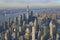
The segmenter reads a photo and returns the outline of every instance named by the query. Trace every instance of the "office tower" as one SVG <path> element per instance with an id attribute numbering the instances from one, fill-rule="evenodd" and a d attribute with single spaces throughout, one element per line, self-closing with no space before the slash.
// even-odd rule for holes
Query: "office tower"
<path id="1" fill-rule="evenodd" d="M 26 28 L 26 31 L 24 36 L 25 38 L 25 40 L 29 40 L 30 37 L 30 33 L 29 28 Z"/>
<path id="2" fill-rule="evenodd" d="M 21 19 L 20 17 L 20 26 L 24 25 L 23 24 L 22 15 L 20 15 Z"/>
<path id="3" fill-rule="evenodd" d="M 25 21 L 23 21 L 23 26 L 25 26 Z"/>
<path id="4" fill-rule="evenodd" d="M 18 17 L 16 17 L 16 25 L 18 25 Z"/>
<path id="5" fill-rule="evenodd" d="M 16 24 L 16 18 L 14 18 L 14 24 Z"/>
<path id="6" fill-rule="evenodd" d="M 38 13 L 36 11 L 35 16 L 36 17 L 38 17 Z"/>
<path id="7" fill-rule="evenodd" d="M 29 25 L 32 26 L 34 25 L 33 22 L 29 22 Z"/>
<path id="8" fill-rule="evenodd" d="M 21 26 L 18 27 L 17 35 L 17 39 L 19 39 L 19 37 L 21 34 Z"/>
<path id="9" fill-rule="evenodd" d="M 24 15 L 22 13 L 22 20 L 24 20 Z"/>
<path id="10" fill-rule="evenodd" d="M 26 14 L 23 14 L 24 19 L 22 20 L 26 21 Z"/>
<path id="11" fill-rule="evenodd" d="M 15 39 L 17 40 L 16 36 L 17 38 L 17 26 L 13 24 L 11 28 L 12 28 L 11 32 L 12 30 L 11 37 L 12 35 L 12 40 L 16 40 Z"/>
<path id="12" fill-rule="evenodd" d="M 35 18 L 34 23 L 35 28 L 37 24 L 37 20 Z"/>
<path id="13" fill-rule="evenodd" d="M 36 18 L 38 19 L 39 31 L 41 28 L 42 18 L 40 17 Z"/>
<path id="14" fill-rule="evenodd" d="M 16 38 L 15 34 L 16 36 L 15 32 L 12 32 L 12 36 L 11 34 L 12 38 L 12 40 L 14 40 Z"/>
<path id="15" fill-rule="evenodd" d="M 33 17 L 32 19 L 33 15 L 33 11 L 32 10 L 29 14 L 29 22 L 32 21 Z"/>
<path id="16" fill-rule="evenodd" d="M 16 24 L 12 24 L 10 29 L 9 29 L 12 34 L 14 28 L 16 27 L 14 25 Z"/>
<path id="17" fill-rule="evenodd" d="M 36 26 L 36 18 L 34 21 L 34 25 L 32 27 L 32 40 L 35 40 L 35 36 Z"/>
<path id="18" fill-rule="evenodd" d="M 41 24 L 42 18 L 40 16 L 36 19 L 38 19 L 38 24 Z"/>
<path id="19" fill-rule="evenodd" d="M 8 26 L 7 27 L 7 23 L 6 20 L 3 24 L 4 31 L 5 30 L 6 30 Z"/>
<path id="20" fill-rule="evenodd" d="M 4 38 L 4 40 L 8 40 L 8 36 L 7 33 L 5 33 Z"/>
<path id="21" fill-rule="evenodd" d="M 17 27 L 14 23 L 11 27 L 11 32 L 12 40 L 16 38 L 17 34 Z"/>
<path id="22" fill-rule="evenodd" d="M 2 24 L 4 31 L 5 29 L 5 23 L 4 21 L 3 26 Z"/>
<path id="23" fill-rule="evenodd" d="M 59 34 L 57 32 L 56 36 L 56 40 L 59 40 Z"/>
<path id="24" fill-rule="evenodd" d="M 50 40 L 54 40 L 51 38 L 47 39 Z"/>
<path id="25" fill-rule="evenodd" d="M 22 35 L 18 37 L 19 39 L 17 40 L 24 40 Z"/>
<path id="26" fill-rule="evenodd" d="M 21 17 L 21 21 L 22 19 L 22 15 L 20 15 Z"/>
<path id="27" fill-rule="evenodd" d="M 14 19 L 14 24 L 17 25 L 18 24 L 18 20 L 16 16 Z"/>
<path id="28" fill-rule="evenodd" d="M 8 19 L 8 29 L 10 26 L 10 16 Z"/>
<path id="29" fill-rule="evenodd" d="M 33 16 L 33 12 L 32 10 L 29 14 L 29 18 L 32 18 Z"/>
<path id="30" fill-rule="evenodd" d="M 41 31 L 39 29 L 38 34 L 38 40 L 41 40 Z"/>
<path id="31" fill-rule="evenodd" d="M 35 26 L 32 26 L 32 40 L 35 40 Z"/>
<path id="32" fill-rule="evenodd" d="M 18 25 L 20 25 L 21 17 L 19 14 L 18 21 Z"/>
<path id="33" fill-rule="evenodd" d="M 57 27 L 55 23 L 53 25 L 53 40 L 57 40 L 56 39 Z"/>
<path id="34" fill-rule="evenodd" d="M 41 35 L 41 40 L 44 40 L 44 35 Z"/>
<path id="35" fill-rule="evenodd" d="M 44 37 L 47 33 L 47 29 L 45 25 L 44 28 Z"/>
<path id="36" fill-rule="evenodd" d="M 33 16 L 33 11 L 31 11 L 31 16 Z"/>
<path id="37" fill-rule="evenodd" d="M 26 16 L 29 14 L 22 14 L 22 20 L 25 21 L 26 20 Z"/>
<path id="38" fill-rule="evenodd" d="M 26 17 L 28 20 L 29 16 L 29 6 L 27 6 L 27 12 Z"/>
<path id="39" fill-rule="evenodd" d="M 50 36 L 52 39 L 53 35 L 53 26 L 52 22 L 54 21 L 51 20 L 49 25 L 50 29 Z"/>
<path id="40" fill-rule="evenodd" d="M 19 40 L 23 40 L 24 38 L 24 36 L 22 34 L 22 27 L 20 26 L 18 27 L 17 38 Z"/>
<path id="41" fill-rule="evenodd" d="M 0 32 L 0 38 L 2 36 Z"/>
<path id="42" fill-rule="evenodd" d="M 0 33 L 0 40 L 2 40 L 2 33 Z"/>
<path id="43" fill-rule="evenodd" d="M 18 27 L 18 31 L 21 32 L 22 31 L 21 27 Z"/>
<path id="44" fill-rule="evenodd" d="M 35 31 L 37 31 L 37 20 L 35 18 L 34 23 Z"/>

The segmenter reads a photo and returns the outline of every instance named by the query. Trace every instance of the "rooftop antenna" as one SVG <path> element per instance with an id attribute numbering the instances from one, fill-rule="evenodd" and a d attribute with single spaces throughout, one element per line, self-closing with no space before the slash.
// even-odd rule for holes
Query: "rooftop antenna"
<path id="1" fill-rule="evenodd" d="M 27 12 L 29 12 L 29 3 L 27 6 Z"/>

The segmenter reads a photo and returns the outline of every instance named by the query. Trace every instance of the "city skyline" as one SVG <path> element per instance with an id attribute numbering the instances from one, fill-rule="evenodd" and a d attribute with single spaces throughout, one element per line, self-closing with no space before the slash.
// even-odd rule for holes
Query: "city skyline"
<path id="1" fill-rule="evenodd" d="M 0 0 L 0 7 L 26 7 L 28 5 L 31 7 L 37 7 L 35 6 L 42 7 L 49 7 L 56 6 L 60 6 L 59 2 L 60 4 L 60 0 Z"/>

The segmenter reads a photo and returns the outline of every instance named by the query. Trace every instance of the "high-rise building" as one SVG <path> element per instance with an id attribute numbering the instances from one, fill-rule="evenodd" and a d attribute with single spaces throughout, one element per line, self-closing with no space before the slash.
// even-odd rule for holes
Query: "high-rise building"
<path id="1" fill-rule="evenodd" d="M 41 40 L 44 40 L 44 35 L 41 35 Z"/>
<path id="2" fill-rule="evenodd" d="M 24 14 L 22 14 L 22 20 L 24 20 Z"/>
<path id="3" fill-rule="evenodd" d="M 39 29 L 38 34 L 38 40 L 41 40 L 41 31 Z"/>
<path id="4" fill-rule="evenodd" d="M 29 16 L 30 19 L 33 15 L 33 11 L 30 11 Z"/>
<path id="5" fill-rule="evenodd" d="M 33 16 L 33 11 L 31 11 L 31 16 Z"/>
<path id="6" fill-rule="evenodd" d="M 36 17 L 38 17 L 38 13 L 36 11 L 35 16 Z"/>
<path id="7" fill-rule="evenodd" d="M 4 31 L 5 30 L 6 30 L 8 26 L 7 27 L 7 23 L 6 20 L 3 24 Z"/>
<path id="8" fill-rule="evenodd" d="M 4 38 L 4 40 L 8 40 L 8 36 L 7 33 L 5 33 Z"/>
<path id="9" fill-rule="evenodd" d="M 21 28 L 23 27 L 19 27 L 18 30 L 20 32 L 23 30 Z"/>
<path id="10" fill-rule="evenodd" d="M 20 25 L 21 17 L 19 14 L 18 21 L 18 25 Z"/>
<path id="11" fill-rule="evenodd" d="M 33 26 L 32 29 L 32 40 L 35 40 L 35 26 Z"/>
<path id="12" fill-rule="evenodd" d="M 33 17 L 32 19 L 33 15 L 33 11 L 32 10 L 29 14 L 29 21 L 32 21 Z"/>
<path id="13" fill-rule="evenodd" d="M 39 31 L 41 28 L 42 18 L 40 17 L 36 18 L 38 19 Z"/>
<path id="14" fill-rule="evenodd" d="M 45 25 L 44 28 L 44 37 L 47 33 L 47 29 Z"/>
<path id="15" fill-rule="evenodd" d="M 54 21 L 51 20 L 49 25 L 50 29 L 50 37 L 53 37 L 53 26 L 52 22 Z"/>
<path id="16" fill-rule="evenodd" d="M 27 12 L 26 17 L 28 20 L 29 16 L 29 6 L 27 6 Z"/>
<path id="17" fill-rule="evenodd" d="M 12 31 L 11 36 L 12 36 L 12 40 L 16 39 L 17 33 L 17 27 L 14 23 L 11 27 L 12 30 L 10 31 Z"/>
<path id="18" fill-rule="evenodd" d="M 12 38 L 12 40 L 13 40 L 17 37 L 15 35 L 17 34 L 14 32 L 12 32 L 12 36 L 11 34 Z"/>
<path id="19" fill-rule="evenodd" d="M 37 20 L 35 18 L 34 23 L 35 28 L 37 24 Z"/>
<path id="20" fill-rule="evenodd" d="M 23 24 L 22 15 L 20 15 L 20 26 L 24 25 Z"/>
<path id="21" fill-rule="evenodd" d="M 24 40 L 22 35 L 18 37 L 18 40 Z"/>
<path id="22" fill-rule="evenodd" d="M 14 24 L 18 23 L 17 22 L 15 17 L 14 20 Z"/>
<path id="23" fill-rule="evenodd" d="M 59 40 L 59 33 L 57 33 L 56 36 L 56 40 Z"/>
<path id="24" fill-rule="evenodd" d="M 25 40 L 29 40 L 30 37 L 30 33 L 29 28 L 26 28 L 26 31 L 24 36 L 25 38 Z"/>
<path id="25" fill-rule="evenodd" d="M 36 18 L 34 21 L 34 25 L 32 27 L 32 40 L 35 40 L 35 36 L 36 26 L 37 21 L 36 23 Z"/>
<path id="26" fill-rule="evenodd" d="M 8 27 L 10 27 L 10 21 L 11 23 L 10 18 L 10 16 L 8 19 Z"/>
<path id="27" fill-rule="evenodd" d="M 25 21 L 23 21 L 23 26 L 25 26 Z"/>
<path id="28" fill-rule="evenodd" d="M 0 33 L 0 40 L 2 40 L 2 33 Z"/>
<path id="29" fill-rule="evenodd" d="M 24 19 L 22 20 L 26 21 L 26 14 L 24 13 L 23 15 Z"/>

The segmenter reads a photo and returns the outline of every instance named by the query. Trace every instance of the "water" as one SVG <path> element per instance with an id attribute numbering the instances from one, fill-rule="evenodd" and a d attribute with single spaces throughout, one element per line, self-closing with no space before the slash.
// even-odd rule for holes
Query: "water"
<path id="1" fill-rule="evenodd" d="M 17 17 L 22 14 L 25 13 L 27 13 L 27 9 L 0 9 L 0 24 L 5 21 L 8 20 L 9 16 L 12 20 L 14 17 Z M 40 13 L 44 11 L 46 11 L 46 13 L 60 13 L 60 8 L 33 8 L 29 10 L 33 10 L 33 13 L 39 12 Z M 5 14 L 6 11 L 6 16 Z"/>
<path id="2" fill-rule="evenodd" d="M 9 17 L 12 19 L 15 17 L 17 17 L 23 13 L 14 13 L 16 14 L 11 14 L 1 15 L 0 18 L 0 24 L 3 22 L 7 21 Z"/>

